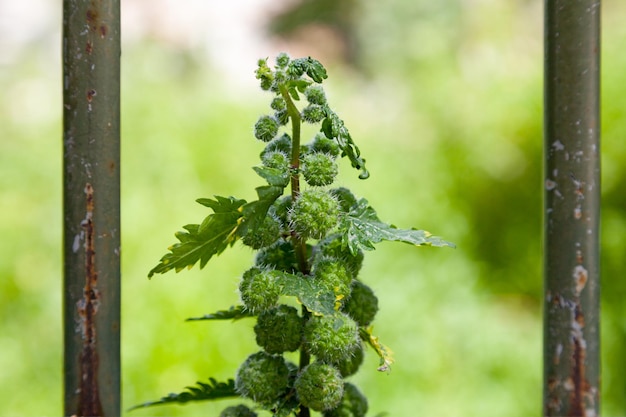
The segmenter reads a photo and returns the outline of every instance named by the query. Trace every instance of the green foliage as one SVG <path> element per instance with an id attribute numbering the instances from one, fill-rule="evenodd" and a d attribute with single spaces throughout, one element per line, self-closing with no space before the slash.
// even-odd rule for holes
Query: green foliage
<path id="1" fill-rule="evenodd" d="M 218 382 L 215 378 L 210 378 L 208 383 L 198 381 L 196 386 L 192 386 L 186 387 L 186 390 L 180 393 L 172 393 L 156 401 L 148 402 L 132 407 L 131 410 L 159 405 L 174 403 L 184 404 L 190 402 L 220 399 L 234 397 L 239 395 L 235 388 L 235 382 L 232 378 L 225 382 Z"/>
<path id="2" fill-rule="evenodd" d="M 399 229 L 394 226 L 381 222 L 374 209 L 371 207 L 366 199 L 362 198 L 351 207 L 349 214 L 341 217 L 339 227 L 339 232 L 343 237 L 343 245 L 348 247 L 352 254 L 356 254 L 359 249 L 368 250 L 376 249 L 374 245 L 384 240 L 405 242 L 417 246 L 444 246 L 455 247 L 452 243 L 445 241 L 438 237 L 431 235 L 428 231 L 413 229 Z"/>
<path id="3" fill-rule="evenodd" d="M 199 261 L 202 269 L 214 255 L 220 254 L 238 240 L 258 252 L 253 266 L 243 273 L 238 287 L 242 305 L 188 320 L 196 321 L 234 320 L 256 316 L 255 333 L 257 344 L 264 350 L 249 356 L 236 372 L 234 388 L 239 395 L 280 417 L 308 415 L 307 407 L 319 411 L 337 410 L 336 415 L 362 415 L 367 406 L 359 391 L 349 384 L 345 396 L 343 377 L 354 374 L 364 361 L 363 340 L 382 358 L 379 370 L 388 370 L 392 362 L 390 353 L 366 327 L 373 320 L 378 308 L 377 299 L 370 288 L 356 280 L 363 264 L 363 250 L 372 250 L 375 244 L 385 240 L 406 242 L 414 245 L 447 246 L 451 244 L 420 230 L 402 230 L 381 221 L 366 199 L 358 199 L 346 188 L 322 188 L 333 184 L 338 172 L 337 157 L 347 157 L 362 179 L 369 176 L 359 152 L 343 122 L 330 107 L 320 83 L 328 77 L 326 71 L 319 61 L 309 57 L 291 60 L 286 54 L 280 54 L 273 70 L 265 59 L 259 60 L 256 75 L 263 89 L 274 94 L 270 105 L 276 116 L 262 115 L 254 125 L 254 137 L 267 144 L 260 154 L 261 164 L 252 168 L 267 184 L 256 188 L 257 200 L 249 202 L 234 197 L 197 200 L 214 211 L 201 224 L 184 226 L 186 232 L 176 233 L 180 243 L 174 244 L 149 275 L 191 267 Z M 309 144 L 301 145 L 301 122 L 319 124 L 320 130 Z M 248 415 L 253 412 L 242 405 L 225 409 L 223 415 Z M 300 350 L 300 366 L 286 362 L 283 353 Z M 291 306 L 281 303 L 281 297 L 295 297 L 302 306 L 301 312 Z M 300 111 L 296 105 L 301 94 L 309 101 Z M 280 132 L 281 126 L 291 122 L 291 135 Z M 300 174 L 309 186 L 301 188 Z M 283 195 L 290 184 L 291 195 Z M 310 363 L 311 355 L 315 356 L 316 362 Z"/>

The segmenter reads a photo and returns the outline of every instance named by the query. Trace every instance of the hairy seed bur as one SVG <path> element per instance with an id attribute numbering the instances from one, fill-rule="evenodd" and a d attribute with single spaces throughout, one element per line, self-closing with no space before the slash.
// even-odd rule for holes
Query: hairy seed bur
<path id="1" fill-rule="evenodd" d="M 323 412 L 323 417 L 365 417 L 368 410 L 368 403 L 366 398 L 355 385 L 348 383 L 344 383 L 344 390 L 342 398 L 338 406 L 331 410 Z"/>
<path id="2" fill-rule="evenodd" d="M 245 405 L 241 404 L 240 405 L 232 406 L 226 408 L 220 413 L 219 417 L 256 417 L 259 415 Z"/>
<path id="3" fill-rule="evenodd" d="M 302 173 L 307 183 L 312 186 L 325 186 L 333 183 L 338 173 L 338 169 L 337 164 L 332 156 L 328 154 L 320 153 L 309 153 L 303 157 L 303 164 Z"/>
<path id="4" fill-rule="evenodd" d="M 356 322 L 348 316 L 342 313 L 338 313 L 332 316 L 311 316 L 304 327 L 304 342 L 307 350 L 321 361 L 327 363 L 337 363 L 350 357 L 360 345 L 360 341 Z"/>
<path id="5" fill-rule="evenodd" d="M 326 191 L 319 189 L 310 189 L 302 192 L 293 205 L 290 215 L 291 226 L 298 234 L 304 238 L 309 238 L 321 239 L 338 223 L 339 207 L 336 199 Z"/>
<path id="6" fill-rule="evenodd" d="M 243 275 L 239 285 L 240 297 L 245 307 L 254 314 L 264 311 L 276 305 L 281 293 L 281 289 L 275 278 L 271 275 L 270 271 L 254 267 L 246 271 Z"/>
<path id="7" fill-rule="evenodd" d="M 235 388 L 240 395 L 246 398 L 249 398 L 263 405 L 267 406 L 272 404 L 287 390 L 288 386 L 290 373 L 287 364 L 282 356 L 274 355 L 262 351 L 250 355 L 241 365 L 237 371 L 235 381 Z"/>
<path id="8" fill-rule="evenodd" d="M 267 115 L 262 115 L 257 121 L 254 126 L 254 134 L 256 138 L 264 142 L 269 142 L 275 138 L 278 132 L 279 125 L 278 121 L 274 118 Z"/>
<path id="9" fill-rule="evenodd" d="M 301 371 L 296 380 L 294 386 L 301 404 L 316 411 L 321 411 L 333 409 L 339 405 L 343 396 L 344 384 L 343 380 L 337 369 L 330 365 L 318 362 L 315 362 L 308 365 Z"/>
<path id="10" fill-rule="evenodd" d="M 303 328 L 303 323 L 302 318 L 298 315 L 298 311 L 293 307 L 282 304 L 267 310 L 259 314 L 254 330 L 257 344 L 269 353 L 275 354 L 294 351 L 299 348 L 302 340 Z"/>
<path id="11" fill-rule="evenodd" d="M 361 326 L 367 326 L 373 321 L 378 311 L 378 299 L 371 288 L 359 281 L 354 281 L 352 284 L 351 293 L 343 305 L 342 310 L 358 323 Z"/>

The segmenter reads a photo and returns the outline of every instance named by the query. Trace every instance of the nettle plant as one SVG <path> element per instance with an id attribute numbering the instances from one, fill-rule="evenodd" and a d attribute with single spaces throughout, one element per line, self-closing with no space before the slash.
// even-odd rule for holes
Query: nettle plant
<path id="1" fill-rule="evenodd" d="M 423 230 L 397 228 L 381 221 L 366 199 L 356 197 L 345 187 L 333 187 L 338 171 L 337 158 L 346 157 L 364 180 L 369 176 L 365 163 L 342 120 L 329 105 L 321 84 L 328 76 L 321 62 L 311 58 L 293 59 L 281 52 L 272 69 L 266 59 L 259 60 L 256 75 L 262 89 L 272 94 L 270 114 L 261 116 L 254 126 L 254 137 L 266 145 L 260 154 L 261 164 L 252 168 L 267 184 L 256 188 L 258 199 L 250 202 L 232 197 L 203 198 L 196 201 L 214 211 L 199 224 L 186 225 L 176 236 L 179 240 L 150 272 L 148 276 L 191 267 L 197 263 L 203 268 L 211 258 L 239 241 L 257 251 L 253 265 L 242 274 L 239 286 L 241 305 L 189 320 L 236 320 L 250 317 L 256 319 L 254 331 L 259 349 L 242 362 L 233 379 L 221 383 L 212 378 L 185 390 L 139 406 L 240 397 L 251 401 L 224 409 L 220 417 L 253 417 L 266 410 L 275 416 L 309 417 L 312 409 L 328 417 L 362 417 L 369 408 L 365 396 L 347 378 L 356 373 L 363 360 L 365 347 L 369 346 L 380 358 L 379 371 L 388 371 L 392 362 L 391 353 L 373 334 L 371 324 L 378 310 L 378 300 L 372 289 L 358 278 L 365 251 L 373 250 L 375 244 L 385 240 L 405 242 L 417 246 L 453 246 Z M 320 129 L 307 144 L 301 143 L 301 123 L 320 125 Z M 286 359 L 287 352 L 299 352 L 299 364 Z M 295 103 L 305 102 L 300 110 Z M 291 130 L 281 131 L 288 124 Z"/>

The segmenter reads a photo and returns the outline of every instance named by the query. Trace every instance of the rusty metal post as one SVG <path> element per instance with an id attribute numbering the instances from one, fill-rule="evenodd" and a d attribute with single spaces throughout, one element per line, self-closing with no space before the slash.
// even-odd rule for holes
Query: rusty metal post
<path id="1" fill-rule="evenodd" d="M 120 391 L 120 7 L 119 0 L 63 0 L 63 156 L 64 276 L 63 288 L 64 328 L 64 414 L 82 416 L 121 416 Z"/>
<path id="2" fill-rule="evenodd" d="M 600 345 L 599 341 L 600 293 L 599 255 L 600 209 L 600 117 L 599 83 L 600 63 L 600 0 L 545 0 L 545 124 L 544 143 L 545 161 L 544 266 L 545 290 L 544 313 L 544 369 L 543 412 L 544 416 L 598 416 L 600 408 Z"/>

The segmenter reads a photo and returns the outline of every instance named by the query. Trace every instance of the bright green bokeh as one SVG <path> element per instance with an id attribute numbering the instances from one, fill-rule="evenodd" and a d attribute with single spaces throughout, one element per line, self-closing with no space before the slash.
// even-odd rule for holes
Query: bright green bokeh
<path id="1" fill-rule="evenodd" d="M 484 0 L 469 5 L 456 1 L 414 3 L 394 0 L 382 14 L 373 12 L 380 2 L 364 1 L 364 23 L 358 29 L 365 48 L 367 78 L 331 62 L 326 92 L 333 107 L 345 121 L 368 164 L 372 177 L 363 182 L 344 160 L 338 182 L 371 201 L 381 218 L 402 227 L 421 227 L 458 244 L 457 250 L 413 247 L 387 242 L 367 255 L 361 278 L 375 290 L 381 304 L 374 331 L 395 353 L 396 363 L 389 374 L 376 373 L 377 361 L 370 349 L 361 372 L 351 378 L 369 398 L 371 415 L 385 411 L 391 416 L 527 416 L 541 413 L 541 392 L 542 32 L 540 1 L 501 2 Z M 238 302 L 236 291 L 239 275 L 250 266 L 253 251 L 238 244 L 204 268 L 146 279 L 148 273 L 185 223 L 199 223 L 208 212 L 193 200 L 215 194 L 251 199 L 261 181 L 251 169 L 263 146 L 251 136 L 254 123 L 267 108 L 268 95 L 253 87 L 231 88 L 220 81 L 218 74 L 190 52 L 175 51 L 153 41 L 124 48 L 122 89 L 122 244 L 123 302 L 122 343 L 124 408 L 165 395 L 209 377 L 228 379 L 246 357 L 256 349 L 252 321 L 183 323 L 183 319 L 224 309 Z M 0 416 L 58 415 L 62 411 L 61 235 L 61 79 L 58 71 L 50 72 L 50 62 L 60 65 L 54 54 L 35 48 L 10 67 L 0 67 L 0 193 L 2 200 L 0 265 Z M 622 269 L 626 230 L 626 194 L 620 189 L 626 178 L 626 56 L 624 52 L 626 7 L 615 0 L 604 2 L 603 70 L 603 265 L 603 414 L 626 415 L 624 368 L 626 329 Z M 233 400 L 212 403 L 152 408 L 126 414 L 133 416 L 216 415 Z M 247 64 L 252 79 L 257 56 L 252 56 Z"/>

